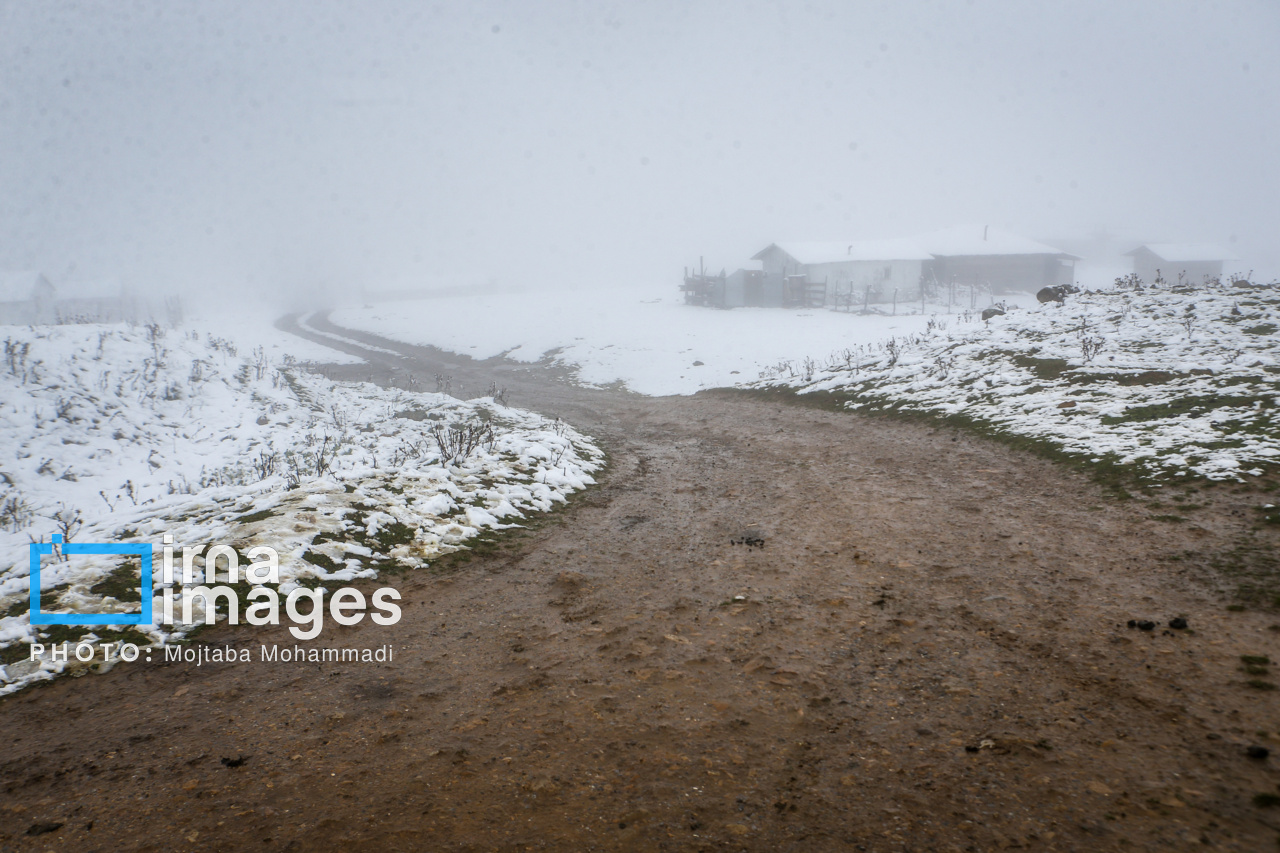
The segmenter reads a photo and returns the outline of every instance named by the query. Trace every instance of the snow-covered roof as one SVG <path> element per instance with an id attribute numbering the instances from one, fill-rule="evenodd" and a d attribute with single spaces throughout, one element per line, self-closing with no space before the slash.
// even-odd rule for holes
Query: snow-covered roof
<path id="1" fill-rule="evenodd" d="M 1069 255 L 1059 249 L 994 226 L 978 225 L 954 226 L 925 234 L 917 239 L 933 256 L 973 256 L 1038 254 Z"/>
<path id="2" fill-rule="evenodd" d="M 752 259 L 760 259 L 772 249 L 781 250 L 801 264 L 809 265 L 850 261 L 926 260 L 941 256 L 975 256 L 1045 254 L 1070 258 L 1076 257 L 1059 249 L 993 226 L 981 225 L 961 225 L 928 233 L 917 237 L 833 242 L 789 242 L 775 243 L 755 255 Z"/>
<path id="3" fill-rule="evenodd" d="M 37 270 L 27 270 L 23 271 L 0 271 L 0 302 L 25 302 L 33 298 L 35 289 L 42 279 L 47 283 L 42 273 Z"/>
<path id="4" fill-rule="evenodd" d="M 770 248 L 776 247 L 799 262 L 807 265 L 851 261 L 927 260 L 932 257 L 923 249 L 918 241 L 910 238 L 895 238 L 893 239 L 844 241 L 838 242 L 788 242 L 771 244 Z M 768 247 L 752 258 L 759 259 L 767 252 Z"/>
<path id="5" fill-rule="evenodd" d="M 1150 243 L 1131 251 L 1125 254 L 1133 255 L 1145 248 L 1163 260 L 1171 262 L 1221 261 L 1233 261 L 1240 260 L 1237 256 L 1218 245 L 1207 243 Z"/>

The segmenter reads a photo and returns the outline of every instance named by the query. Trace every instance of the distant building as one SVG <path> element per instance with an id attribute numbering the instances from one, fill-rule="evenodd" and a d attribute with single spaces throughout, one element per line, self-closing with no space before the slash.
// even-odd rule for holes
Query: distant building
<path id="1" fill-rule="evenodd" d="M 924 272 L 927 279 L 941 286 L 958 284 L 987 289 L 994 295 L 1014 291 L 1035 292 L 1044 287 L 1074 283 L 1075 263 L 1079 258 L 1053 247 L 992 226 L 982 225 L 963 225 L 934 232 L 921 236 L 919 241 L 933 259 L 926 264 Z"/>
<path id="2" fill-rule="evenodd" d="M 722 307 L 728 308 L 741 307 L 762 307 L 764 303 L 764 274 L 761 269 L 743 266 L 725 277 Z"/>
<path id="3" fill-rule="evenodd" d="M 1035 292 L 1046 286 L 1074 283 L 1076 255 L 995 227 L 974 225 L 954 227 L 912 238 L 834 242 L 788 242 L 771 244 L 752 257 L 761 263 L 760 302 L 751 304 L 790 307 L 850 306 L 920 298 L 922 285 L 937 289 L 957 284 L 994 294 L 1016 291 Z"/>
<path id="4" fill-rule="evenodd" d="M 810 243 L 774 243 L 752 257 L 761 262 L 766 305 L 774 305 L 819 307 L 846 304 L 850 301 L 887 301 L 895 290 L 905 297 L 907 293 L 918 293 L 923 267 L 932 257 L 917 241 L 908 239 Z"/>
<path id="5" fill-rule="evenodd" d="M 1176 282 L 1181 274 L 1184 280 L 1199 283 L 1206 277 L 1217 277 L 1222 275 L 1224 262 L 1239 260 L 1236 256 L 1213 244 L 1194 244 L 1155 243 L 1144 245 L 1125 253 L 1133 258 L 1133 270 L 1143 281 L 1152 282 L 1160 275 L 1167 281 Z"/>
<path id="6" fill-rule="evenodd" d="M 112 323 L 130 319 L 135 312 L 131 308 L 131 300 L 118 280 L 108 280 L 65 283 L 56 289 L 57 297 L 55 307 L 56 323 Z"/>
<path id="7" fill-rule="evenodd" d="M 66 283 L 56 287 L 39 271 L 16 272 L 0 272 L 0 325 L 95 323 L 113 323 L 136 320 L 149 315 L 145 307 L 116 280 Z"/>
<path id="8" fill-rule="evenodd" d="M 55 290 L 47 278 L 38 271 L 17 271 L 13 272 L 0 272 L 0 325 L 19 325 L 49 323 L 55 320 Z"/>

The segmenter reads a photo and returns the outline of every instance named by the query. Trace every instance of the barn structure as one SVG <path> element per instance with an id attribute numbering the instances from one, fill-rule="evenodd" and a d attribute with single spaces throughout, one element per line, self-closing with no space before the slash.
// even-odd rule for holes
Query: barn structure
<path id="1" fill-rule="evenodd" d="M 38 271 L 0 272 L 0 325 L 23 325 L 55 322 L 56 291 L 45 275 Z"/>
<path id="2" fill-rule="evenodd" d="M 984 225 L 962 225 L 925 234 L 918 239 L 931 257 L 924 270 L 926 279 L 941 286 L 959 284 L 1000 294 L 1016 291 L 1036 292 L 1042 288 L 1074 283 L 1076 257 L 1059 249 L 996 227 Z"/>
<path id="3" fill-rule="evenodd" d="M 896 291 L 902 294 L 918 293 L 923 266 L 931 257 L 916 240 L 905 239 L 834 242 L 773 243 L 752 258 L 761 262 L 764 292 L 778 295 L 774 303 L 789 307 L 816 307 L 846 305 L 853 301 L 887 301 Z"/>
<path id="4" fill-rule="evenodd" d="M 1036 292 L 1043 287 L 1074 283 L 1076 255 L 992 226 L 972 225 L 945 229 L 916 237 L 878 240 L 772 243 L 752 257 L 760 269 L 742 268 L 730 274 L 686 277 L 685 292 L 687 303 L 722 307 L 757 306 L 772 307 L 849 307 L 894 301 L 920 300 L 924 288 L 937 295 L 942 289 L 965 285 L 972 293 Z"/>
<path id="5" fill-rule="evenodd" d="M 136 318 L 138 312 L 135 303 L 118 280 L 108 279 L 99 281 L 85 281 L 60 284 L 56 289 L 57 299 L 55 305 L 56 323 L 113 323 Z"/>
<path id="6" fill-rule="evenodd" d="M 1211 278 L 1222 276 L 1224 262 L 1239 260 L 1236 256 L 1216 245 L 1206 244 L 1153 243 L 1144 245 L 1125 253 L 1133 258 L 1135 272 L 1143 281 L 1152 282 L 1161 277 L 1169 281 L 1175 281 L 1181 276 L 1183 280 L 1200 284 L 1206 277 Z"/>
<path id="7" fill-rule="evenodd" d="M 19 325 L 133 322 L 152 315 L 147 305 L 133 295 L 116 279 L 64 283 L 55 287 L 44 274 L 38 271 L 0 272 L 0 325 Z M 176 297 L 165 300 L 165 308 L 171 320 L 175 315 Z"/>
<path id="8" fill-rule="evenodd" d="M 729 274 L 724 270 L 709 273 L 701 266 L 693 270 L 686 269 L 682 289 L 686 304 L 722 308 L 778 306 L 782 304 L 779 298 L 766 304 L 766 296 L 763 286 L 763 272 L 751 261 L 742 267 Z"/>

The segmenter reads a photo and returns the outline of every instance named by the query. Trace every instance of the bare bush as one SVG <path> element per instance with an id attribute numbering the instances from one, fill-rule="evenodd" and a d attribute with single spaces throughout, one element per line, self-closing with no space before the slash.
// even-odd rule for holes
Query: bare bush
<path id="1" fill-rule="evenodd" d="M 265 450 L 260 450 L 258 457 L 252 464 L 258 480 L 261 481 L 274 474 L 280 465 L 280 455 L 274 451 L 269 453 Z"/>
<path id="2" fill-rule="evenodd" d="M 896 365 L 902 353 L 903 346 L 896 337 L 892 337 L 882 345 L 888 357 L 887 367 L 892 367 Z"/>
<path id="3" fill-rule="evenodd" d="M 19 342 L 7 338 L 4 345 L 6 363 L 12 376 L 25 376 L 27 360 L 30 352 L 30 342 Z"/>
<path id="4" fill-rule="evenodd" d="M 461 463 L 480 447 L 486 447 L 491 452 L 497 438 L 491 424 L 469 422 L 447 426 L 436 425 L 431 428 L 430 432 L 436 442 L 442 463 L 451 465 Z"/>
<path id="5" fill-rule="evenodd" d="M 63 544 L 70 544 L 83 526 L 82 516 L 80 510 L 60 505 L 58 510 L 50 517 L 55 523 L 61 536 Z M 54 545 L 55 555 L 60 562 L 67 559 L 59 547 Z"/>
<path id="6" fill-rule="evenodd" d="M 1080 341 L 1083 361 L 1089 364 L 1093 359 L 1105 346 L 1105 341 L 1102 337 L 1096 336 L 1083 336 Z"/>
<path id="7" fill-rule="evenodd" d="M 256 380 L 262 380 L 269 368 L 269 364 L 264 347 L 258 346 L 252 351 L 250 363 L 251 369 Z"/>
<path id="8" fill-rule="evenodd" d="M 18 492 L 9 490 L 0 500 L 0 526 L 11 533 L 19 531 L 29 525 L 34 518 L 34 512 Z"/>

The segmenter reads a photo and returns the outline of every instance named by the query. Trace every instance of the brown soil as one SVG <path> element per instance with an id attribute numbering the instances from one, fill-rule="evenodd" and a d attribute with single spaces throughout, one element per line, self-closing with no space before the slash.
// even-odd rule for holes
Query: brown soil
<path id="1" fill-rule="evenodd" d="M 495 378 L 514 404 L 561 416 L 602 441 L 612 460 L 600 483 L 546 522 L 443 574 L 390 578 L 406 598 L 398 626 L 327 627 L 315 646 L 395 647 L 391 664 L 122 664 L 106 675 L 61 680 L 1 701 L 0 849 L 229 850 L 1097 850 L 1276 849 L 1280 811 L 1254 804 L 1255 794 L 1280 794 L 1276 758 L 1249 759 L 1245 748 L 1280 741 L 1277 693 L 1247 685 L 1276 679 L 1243 671 L 1240 655 L 1277 655 L 1272 614 L 1232 610 L 1185 554 L 1225 553 L 1253 526 L 1257 496 L 1218 486 L 1184 524 L 1162 521 L 1145 501 L 1115 502 L 1082 476 L 974 436 L 719 393 L 665 399 L 578 388 L 549 371 L 401 346 L 404 358 L 371 352 L 369 366 L 328 369 L 331 375 L 433 385 L 439 371 L 476 394 Z M 284 630 L 218 629 L 199 638 L 209 646 L 295 645 Z M 1157 621 L 1152 632 L 1126 627 L 1131 618 Z M 1164 629 L 1180 613 L 1191 630 Z"/>

